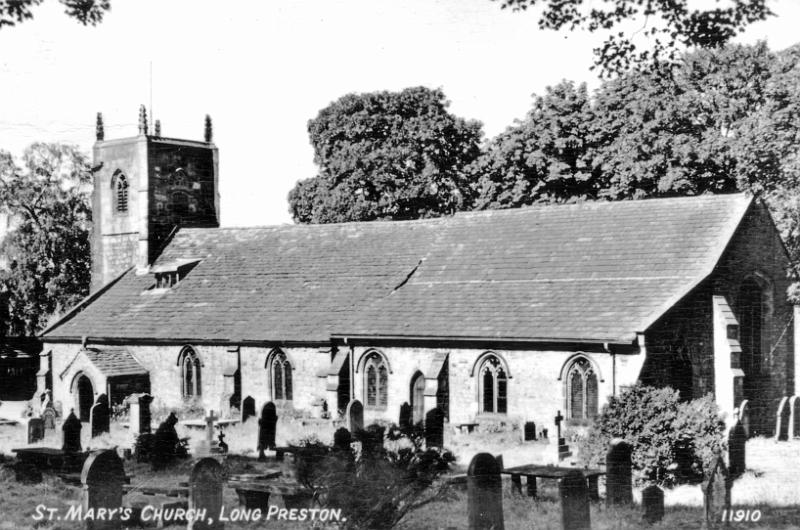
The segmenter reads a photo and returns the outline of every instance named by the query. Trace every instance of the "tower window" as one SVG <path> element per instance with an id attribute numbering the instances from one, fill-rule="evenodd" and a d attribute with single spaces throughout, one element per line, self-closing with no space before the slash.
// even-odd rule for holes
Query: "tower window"
<path id="1" fill-rule="evenodd" d="M 120 173 L 116 177 L 114 185 L 114 193 L 115 211 L 118 213 L 128 213 L 128 191 L 129 186 L 125 175 Z"/>

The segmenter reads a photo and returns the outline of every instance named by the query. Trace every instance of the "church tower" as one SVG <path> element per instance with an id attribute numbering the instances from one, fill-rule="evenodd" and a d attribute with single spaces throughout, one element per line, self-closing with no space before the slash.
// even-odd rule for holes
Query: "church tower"
<path id="1" fill-rule="evenodd" d="M 137 136 L 119 139 L 105 140 L 102 114 L 97 115 L 96 142 L 93 149 L 94 165 L 98 169 L 94 176 L 92 254 L 92 293 L 132 266 L 143 272 L 154 261 L 175 230 L 181 227 L 219 227 L 218 151 L 212 140 L 211 119 L 206 115 L 204 142 L 161 137 L 161 125 L 157 120 L 152 131 L 148 128 L 145 106 L 141 106 L 139 113 L 139 130 Z"/>

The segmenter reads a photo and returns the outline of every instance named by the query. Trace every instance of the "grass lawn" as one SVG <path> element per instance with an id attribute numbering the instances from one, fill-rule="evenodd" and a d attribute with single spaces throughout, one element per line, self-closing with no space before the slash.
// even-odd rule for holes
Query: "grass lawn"
<path id="1" fill-rule="evenodd" d="M 747 442 L 747 473 L 734 484 L 732 498 L 734 509 L 761 510 L 761 519 L 756 523 L 731 523 L 732 528 L 800 528 L 800 440 L 776 443 L 770 439 L 756 438 Z M 43 484 L 25 485 L 16 483 L 12 469 L 0 465 L 0 530 L 83 528 L 82 522 L 34 521 L 32 517 L 38 503 L 63 510 L 80 503 L 81 489 L 66 484 L 56 477 L 46 475 Z M 554 482 L 546 481 L 539 486 L 540 497 L 536 500 L 511 494 L 508 482 L 504 484 L 505 529 L 528 528 L 560 528 L 561 513 Z M 479 452 L 502 453 L 507 466 L 535 462 L 537 453 L 542 450 L 541 444 L 520 444 L 516 433 L 458 435 L 449 433 L 446 443 L 458 457 L 458 468 L 466 466 L 473 455 Z M 454 491 L 448 500 L 430 504 L 410 514 L 400 525 L 405 529 L 438 529 L 465 528 L 467 523 L 466 492 Z M 666 518 L 651 528 L 701 528 L 703 520 L 702 494 L 699 486 L 683 486 L 665 491 Z M 234 455 L 227 458 L 225 465 L 229 472 L 240 473 L 262 471 L 266 465 L 255 461 L 256 423 L 249 423 L 227 429 L 227 440 Z M 609 510 L 602 501 L 591 506 L 592 529 L 631 529 L 644 527 L 639 506 Z M 171 469 L 154 474 L 147 465 L 128 461 L 125 465 L 134 485 L 141 484 L 165 486 L 188 480 L 192 462 L 186 461 Z M 115 424 L 110 434 L 91 441 L 84 431 L 84 447 L 126 447 L 130 444 L 126 429 Z M 7 463 L 12 461 L 10 448 L 24 446 L 24 427 L 0 427 L 0 454 L 5 454 Z M 299 440 L 310 430 L 296 419 L 279 425 L 278 444 Z M 255 523 L 227 523 L 226 528 L 311 528 L 309 523 L 269 522 Z M 46 440 L 36 445 L 60 447 L 61 436 L 59 432 L 48 432 Z M 202 431 L 193 431 L 179 428 L 179 435 L 191 437 L 193 447 L 204 437 Z M 232 509 L 238 505 L 235 491 L 225 488 L 225 505 Z M 315 429 L 316 437 L 327 442 L 332 436 L 332 431 Z M 278 496 L 273 502 L 280 507 L 283 503 Z M 638 502 L 640 493 L 637 489 L 633 494 Z"/>

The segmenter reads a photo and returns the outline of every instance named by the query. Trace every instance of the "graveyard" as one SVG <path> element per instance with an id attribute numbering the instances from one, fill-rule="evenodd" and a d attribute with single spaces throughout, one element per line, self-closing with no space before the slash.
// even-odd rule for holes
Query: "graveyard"
<path id="1" fill-rule="evenodd" d="M 336 424 L 275 415 L 265 434 L 265 423 L 253 418 L 244 423 L 222 422 L 212 412 L 203 420 L 188 420 L 158 412 L 152 416 L 138 412 L 140 416 L 150 420 L 153 434 L 174 426 L 175 437 L 185 441 L 188 454 L 160 467 L 138 460 L 130 423 L 137 418 L 101 418 L 101 425 L 67 416 L 47 426 L 41 418 L 0 426 L 0 485 L 2 493 L 0 530 L 15 528 L 93 528 L 84 521 L 43 520 L 43 506 L 65 514 L 72 506 L 85 506 L 87 495 L 108 506 L 185 506 L 204 496 L 212 497 L 234 517 L 243 507 L 298 508 L 314 506 L 314 501 L 297 481 L 299 466 L 292 449 L 304 444 L 342 444 Z M 526 528 L 702 528 L 706 521 L 707 484 L 685 485 L 659 490 L 642 488 L 631 482 L 630 451 L 624 442 L 616 448 L 627 467 L 608 462 L 595 474 L 577 467 L 570 469 L 570 458 L 557 467 L 529 465 L 540 460 L 551 445 L 550 441 L 525 442 L 519 430 L 488 432 L 477 429 L 466 432 L 444 423 L 440 433 L 425 432 L 426 446 L 443 446 L 453 453 L 455 460 L 430 488 L 439 494 L 401 519 L 397 528 L 497 528 L 498 522 L 479 519 L 493 512 L 505 529 Z M 746 524 L 748 528 L 795 528 L 800 514 L 800 484 L 793 480 L 793 471 L 800 463 L 800 441 L 755 437 L 745 441 L 746 470 L 730 483 L 728 494 L 717 488 L 711 510 L 716 513 L 731 506 L 731 525 Z M 19 465 L 27 451 L 34 455 L 45 451 L 69 453 L 80 460 L 76 465 L 66 461 L 46 462 L 39 477 Z M 255 528 L 265 524 L 288 528 L 337 528 L 337 522 L 248 521 L 226 520 L 226 528 Z M 380 428 L 381 439 L 376 446 L 392 450 L 398 444 Z M 363 458 L 369 450 L 364 437 L 354 444 Z M 567 491 L 572 480 L 581 492 L 576 498 Z M 650 524 L 644 523 L 645 512 L 658 513 Z M 216 479 L 214 494 L 203 490 Z M 343 445 L 349 450 L 352 441 L 348 433 Z M 183 522 L 165 527 L 187 528 Z M 727 460 L 733 471 L 735 457 L 721 460 Z M 364 425 L 346 424 L 355 430 Z"/>

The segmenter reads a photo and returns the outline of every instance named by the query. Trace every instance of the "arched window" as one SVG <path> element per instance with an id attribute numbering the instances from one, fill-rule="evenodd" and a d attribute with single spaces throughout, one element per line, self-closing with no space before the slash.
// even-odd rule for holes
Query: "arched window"
<path id="1" fill-rule="evenodd" d="M 185 347 L 181 354 L 180 363 L 182 375 L 181 384 L 181 388 L 183 397 L 201 396 L 201 367 L 199 358 L 192 347 Z"/>
<path id="2" fill-rule="evenodd" d="M 481 412 L 492 413 L 501 413 L 503 414 L 507 412 L 507 385 L 508 377 L 500 361 L 497 357 L 490 355 L 483 362 L 478 372 L 480 391 L 480 408 Z"/>
<path id="3" fill-rule="evenodd" d="M 366 358 L 364 371 L 365 377 L 365 402 L 367 407 L 385 409 L 388 404 L 388 368 L 382 356 L 377 353 L 372 353 Z"/>
<path id="4" fill-rule="evenodd" d="M 568 418 L 575 420 L 586 420 L 594 418 L 598 413 L 598 381 L 597 376 L 590 362 L 585 357 L 579 357 L 572 364 L 568 370 L 566 380 L 567 390 L 566 388 Z"/>
<path id="5" fill-rule="evenodd" d="M 283 400 L 288 401 L 293 399 L 292 382 L 292 367 L 284 352 L 277 352 L 273 357 L 270 365 L 270 369 L 272 388 L 272 396 L 273 400 Z"/>
<path id="6" fill-rule="evenodd" d="M 126 178 L 124 174 L 118 173 L 120 174 L 115 175 L 114 186 L 114 195 L 115 211 L 118 213 L 128 213 L 128 188 L 129 186 Z"/>

